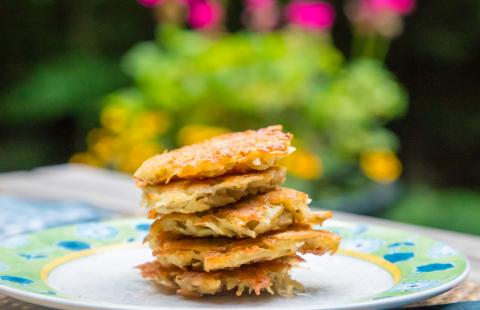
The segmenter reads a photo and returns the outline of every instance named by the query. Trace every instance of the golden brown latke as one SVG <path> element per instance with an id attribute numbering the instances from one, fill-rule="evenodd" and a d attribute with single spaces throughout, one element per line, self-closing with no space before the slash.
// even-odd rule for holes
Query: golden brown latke
<path id="1" fill-rule="evenodd" d="M 204 212 L 187 214 L 173 213 L 159 217 L 154 223 L 154 230 L 198 237 L 216 237 L 221 236 L 241 238 L 246 237 L 254 238 L 258 235 L 274 230 L 284 229 L 293 223 L 311 225 L 321 225 L 324 221 L 332 216 L 332 212 L 310 212 L 308 205 L 310 200 L 307 194 L 289 188 L 280 188 L 261 195 L 254 196 L 247 199 L 222 208 L 212 209 Z"/>
<path id="2" fill-rule="evenodd" d="M 235 268 L 245 264 L 250 264 L 255 262 L 268 261 L 281 257 L 294 255 L 298 251 L 302 253 L 312 253 L 320 255 L 328 252 L 332 253 L 336 251 L 339 245 L 340 237 L 330 231 L 316 230 L 300 225 L 292 225 L 288 230 L 264 234 L 256 238 L 251 238 L 236 240 L 225 238 L 198 238 L 168 235 L 160 233 L 153 228 L 146 239 L 149 243 L 157 260 L 165 267 L 174 266 L 184 269 L 202 270 L 207 271 L 222 269 Z"/>
<path id="3" fill-rule="evenodd" d="M 241 296 L 246 290 L 249 294 L 253 292 L 257 295 L 261 295 L 262 291 L 285 296 L 291 296 L 298 292 L 303 291 L 303 286 L 298 282 L 290 278 L 289 273 L 290 268 L 303 260 L 297 256 L 291 256 L 277 259 L 272 261 L 242 266 L 231 270 L 222 270 L 209 272 L 187 271 L 174 267 L 166 268 L 156 261 L 144 264 L 139 266 L 142 276 L 159 284 L 168 289 L 175 290 L 177 294 L 189 297 L 198 297 L 204 295 L 210 295 L 235 290 L 236 295 Z"/>
<path id="4" fill-rule="evenodd" d="M 293 152 L 294 148 L 290 146 L 292 134 L 282 132 L 282 126 L 278 125 L 256 130 L 251 130 L 221 135 L 197 144 L 187 146 L 162 154 L 157 155 L 145 161 L 134 174 L 139 186 L 143 186 L 147 184 L 162 184 L 174 179 L 192 179 L 211 178 L 228 173 L 234 175 L 256 170 L 264 170 L 274 165 L 277 159 L 284 157 Z"/>
<path id="5" fill-rule="evenodd" d="M 155 218 L 160 214 L 168 214 L 173 212 L 186 213 L 190 213 L 199 212 L 233 203 L 248 195 L 254 195 L 268 191 L 283 183 L 285 179 L 285 168 L 279 167 L 273 167 L 263 171 L 257 171 L 242 175 L 233 175 L 221 176 L 213 179 L 195 180 L 180 180 L 164 185 L 152 185 L 143 187 L 143 199 L 142 204 L 150 210 L 149 215 L 150 218 Z"/>

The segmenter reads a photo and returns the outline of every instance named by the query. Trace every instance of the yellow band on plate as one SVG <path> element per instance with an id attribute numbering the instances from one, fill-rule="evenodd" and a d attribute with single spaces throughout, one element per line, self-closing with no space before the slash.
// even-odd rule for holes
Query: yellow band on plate
<path id="1" fill-rule="evenodd" d="M 129 243 L 127 244 L 119 244 L 108 246 L 99 247 L 80 251 L 69 254 L 55 259 L 47 264 L 42 268 L 40 273 L 40 277 L 42 281 L 46 282 L 51 271 L 61 265 L 73 260 L 91 255 L 118 249 L 131 248 L 137 248 L 143 245 L 139 243 Z"/>
<path id="2" fill-rule="evenodd" d="M 43 267 L 40 274 L 42 281 L 46 282 L 51 271 L 61 265 L 70 261 L 87 256 L 112 250 L 127 248 L 134 248 L 142 246 L 142 244 L 136 243 L 124 244 L 100 247 L 76 252 L 58 258 L 50 262 Z M 381 257 L 352 250 L 340 249 L 337 253 L 341 255 L 353 257 L 370 262 L 388 271 L 391 275 L 395 283 L 399 282 L 401 275 L 400 269 L 395 265 L 386 260 Z"/>
<path id="3" fill-rule="evenodd" d="M 381 257 L 370 254 L 357 251 L 344 249 L 340 249 L 337 253 L 343 255 L 361 259 L 372 263 L 379 266 L 388 271 L 391 275 L 395 283 L 399 283 L 401 276 L 401 271 L 397 266 Z"/>

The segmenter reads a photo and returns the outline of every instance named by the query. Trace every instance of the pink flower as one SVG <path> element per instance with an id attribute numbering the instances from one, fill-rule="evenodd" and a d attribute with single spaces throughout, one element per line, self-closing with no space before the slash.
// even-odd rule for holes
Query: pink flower
<path id="1" fill-rule="evenodd" d="M 415 0 L 362 0 L 362 6 L 366 9 L 372 11 L 373 13 L 377 13 L 385 11 L 389 11 L 395 13 L 399 15 L 406 15 L 410 13 L 414 10 L 416 2 Z"/>
<path id="2" fill-rule="evenodd" d="M 188 0 L 189 7 L 188 18 L 187 20 L 189 25 L 193 28 L 199 29 L 204 28 L 211 26 L 215 24 L 219 21 L 221 14 L 221 7 L 216 3 L 206 0 Z"/>
<path id="3" fill-rule="evenodd" d="M 246 1 L 245 5 L 248 10 L 262 9 L 266 8 L 270 8 L 275 6 L 275 0 L 246 0 L 245 3 Z"/>
<path id="4" fill-rule="evenodd" d="M 323 30 L 331 28 L 334 22 L 335 14 L 333 7 L 329 4 L 325 2 L 319 1 L 297 0 L 289 4 L 286 9 L 286 19 L 292 24 L 311 30 Z"/>
<path id="5" fill-rule="evenodd" d="M 138 0 L 138 3 L 142 5 L 143 6 L 148 7 L 152 7 L 156 6 L 161 2 L 163 1 L 161 0 Z"/>
<path id="6" fill-rule="evenodd" d="M 245 0 L 245 10 L 243 13 L 242 19 L 249 29 L 258 32 L 266 32 L 271 31 L 275 28 L 278 23 L 279 12 L 276 0 Z"/>
<path id="7" fill-rule="evenodd" d="M 415 0 L 356 0 L 347 3 L 346 10 L 346 14 L 356 27 L 358 31 L 367 34 L 375 33 L 387 38 L 394 38 L 401 34 L 403 27 L 403 17 L 414 10 L 416 2 Z"/>

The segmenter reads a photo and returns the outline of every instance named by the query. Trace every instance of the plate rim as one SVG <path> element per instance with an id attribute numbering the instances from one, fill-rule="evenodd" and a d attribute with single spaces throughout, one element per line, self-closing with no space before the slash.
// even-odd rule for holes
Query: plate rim
<path id="1" fill-rule="evenodd" d="M 427 299 L 445 292 L 461 283 L 466 279 L 470 272 L 470 263 L 467 257 L 463 253 L 446 243 L 422 234 L 415 233 L 415 235 L 449 246 L 457 252 L 465 261 L 465 269 L 460 275 L 438 286 L 415 292 L 410 292 L 408 295 L 388 297 L 374 300 L 360 301 L 336 306 L 334 305 L 322 305 L 321 308 L 335 310 L 384 309 L 387 307 L 397 307 Z M 34 304 L 58 309 L 73 310 L 89 310 L 93 309 L 104 310 L 125 310 L 129 309 L 140 310 L 153 310 L 152 306 L 143 306 L 123 305 L 93 301 L 87 299 L 81 300 L 71 299 L 54 296 L 45 295 L 7 286 L 0 283 L 0 293 L 16 299 Z M 119 225 L 123 223 L 136 222 L 147 222 L 146 218 L 132 217 L 130 218 L 105 220 L 101 221 L 94 221 L 88 223 L 111 223 Z M 327 226 L 332 227 L 351 227 L 358 224 L 356 222 L 337 220 L 330 220 Z M 395 232 L 405 233 L 409 231 L 376 224 L 364 224 L 367 226 Z M 74 226 L 82 223 L 78 223 L 40 230 L 36 232 L 17 235 L 13 237 L 34 235 L 41 232 Z M 316 306 L 296 306 L 297 309 L 316 309 Z M 171 308 L 163 306 L 155 306 L 154 309 L 171 309 Z M 235 309 L 251 309 L 247 307 L 235 307 Z M 202 306 L 195 309 L 209 309 L 211 308 Z M 176 309 L 192 309 L 187 307 L 180 307 Z M 226 306 L 223 309 L 234 309 Z"/>

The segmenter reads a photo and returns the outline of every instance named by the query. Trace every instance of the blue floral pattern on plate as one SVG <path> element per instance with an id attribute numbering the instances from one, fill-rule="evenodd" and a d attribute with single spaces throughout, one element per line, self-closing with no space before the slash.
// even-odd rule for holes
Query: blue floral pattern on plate
<path id="1" fill-rule="evenodd" d="M 68 241 L 61 241 L 57 243 L 57 246 L 67 250 L 74 251 L 78 251 L 90 249 L 91 245 L 87 243 L 82 241 L 70 240 L 66 240 Z"/>

